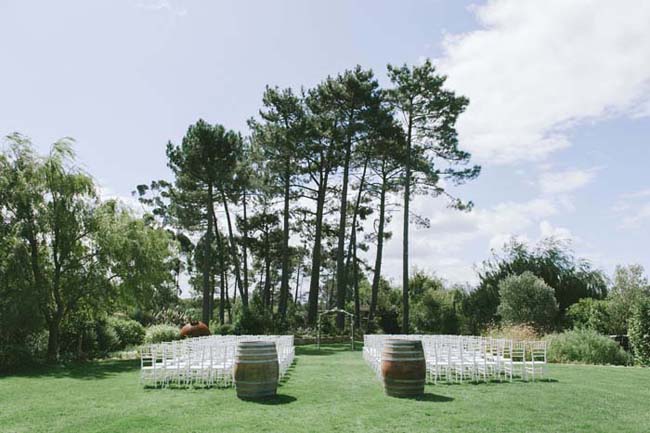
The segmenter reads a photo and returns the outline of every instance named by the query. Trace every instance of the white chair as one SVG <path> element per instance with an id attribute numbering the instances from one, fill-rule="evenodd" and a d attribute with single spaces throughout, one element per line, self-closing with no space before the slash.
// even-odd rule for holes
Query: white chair
<path id="1" fill-rule="evenodd" d="M 547 362 L 547 358 L 546 341 L 534 341 L 528 343 L 528 358 L 525 364 L 525 370 L 526 376 L 531 378 L 532 381 L 544 378 L 545 370 Z"/>
<path id="2" fill-rule="evenodd" d="M 526 370 L 525 366 L 526 360 L 526 346 L 525 342 L 514 342 L 510 341 L 509 347 L 507 347 L 504 356 L 503 368 L 505 376 L 512 382 L 514 377 L 518 376 L 525 380 L 526 380 Z"/>
<path id="3" fill-rule="evenodd" d="M 154 346 L 149 345 L 141 347 L 140 351 L 141 359 L 141 365 L 140 384 L 144 386 L 157 386 L 157 373 L 160 374 L 156 369 L 156 356 Z"/>

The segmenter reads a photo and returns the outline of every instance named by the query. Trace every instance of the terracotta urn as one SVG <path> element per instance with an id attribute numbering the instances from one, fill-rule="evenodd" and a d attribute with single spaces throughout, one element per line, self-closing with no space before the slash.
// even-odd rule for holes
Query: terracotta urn
<path id="1" fill-rule="evenodd" d="M 206 336 L 211 334 L 207 325 L 200 321 L 196 322 L 194 321 L 189 323 L 188 323 L 182 327 L 180 332 L 182 337 L 193 337 Z"/>

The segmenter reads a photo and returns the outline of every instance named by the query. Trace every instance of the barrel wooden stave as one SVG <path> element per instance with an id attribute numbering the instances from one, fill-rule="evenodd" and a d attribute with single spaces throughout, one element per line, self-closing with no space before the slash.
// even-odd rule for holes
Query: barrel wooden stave
<path id="1" fill-rule="evenodd" d="M 385 393 L 390 396 L 399 397 L 410 397 L 423 395 L 426 376 L 426 363 L 422 346 L 422 342 L 418 340 L 411 340 L 389 339 L 384 344 L 384 348 L 382 354 L 381 368 Z"/>
<path id="2" fill-rule="evenodd" d="M 239 342 L 237 350 L 237 355 L 235 363 L 234 376 L 237 396 L 241 398 L 260 398 L 274 396 L 276 395 L 279 375 L 279 367 L 276 347 L 274 342 L 258 341 L 252 341 L 248 342 Z"/>

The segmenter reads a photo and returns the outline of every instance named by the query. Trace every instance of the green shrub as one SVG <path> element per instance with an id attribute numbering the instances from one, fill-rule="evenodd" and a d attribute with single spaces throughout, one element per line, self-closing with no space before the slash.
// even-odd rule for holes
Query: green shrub
<path id="1" fill-rule="evenodd" d="M 235 327 L 231 324 L 226 323 L 221 326 L 217 320 L 210 321 L 210 330 L 213 335 L 235 335 Z"/>
<path id="2" fill-rule="evenodd" d="M 235 317 L 234 322 L 234 327 L 236 335 L 262 335 L 274 332 L 274 323 L 272 314 L 262 306 L 261 300 L 256 292 L 250 300 L 248 310 L 243 309 L 239 299 L 233 308 Z"/>
<path id="3" fill-rule="evenodd" d="M 47 350 L 48 338 L 48 334 L 45 330 L 27 335 L 19 342 L 13 341 L 4 341 L 0 340 L 0 372 L 9 372 L 41 361 L 45 358 L 45 354 Z"/>
<path id="4" fill-rule="evenodd" d="M 540 329 L 551 329 L 558 313 L 558 307 L 553 288 L 528 270 L 520 275 L 510 275 L 499 283 L 499 289 L 500 303 L 497 310 L 503 321 L 512 324 L 528 323 Z"/>
<path id="5" fill-rule="evenodd" d="M 189 316 L 185 310 L 181 306 L 175 305 L 176 306 L 171 306 L 160 309 L 154 316 L 153 321 L 156 324 L 172 324 L 176 325 L 181 326 L 189 322 Z"/>
<path id="6" fill-rule="evenodd" d="M 288 329 L 296 329 L 305 326 L 306 318 L 306 305 L 298 304 L 293 303 L 295 302 L 289 302 L 287 307 L 286 318 L 287 325 Z"/>
<path id="7" fill-rule="evenodd" d="M 616 334 L 615 326 L 613 326 L 610 311 L 610 301 L 604 300 L 599 300 L 591 298 L 583 298 L 571 306 L 567 311 L 567 316 L 576 328 L 583 328 L 592 329 L 602 334 Z"/>
<path id="8" fill-rule="evenodd" d="M 611 333 L 616 334 L 629 334 L 629 322 L 637 306 L 650 296 L 650 286 L 643 267 L 639 265 L 631 265 L 627 266 L 617 266 L 614 273 L 613 282 L 608 298 L 610 302 L 609 309 L 612 320 L 613 329 Z"/>
<path id="9" fill-rule="evenodd" d="M 484 334 L 485 335 L 493 338 L 504 339 L 508 339 L 518 341 L 533 341 L 538 340 L 540 336 L 537 330 L 528 324 L 519 324 L 515 325 L 503 325 L 488 327 Z"/>
<path id="10" fill-rule="evenodd" d="M 108 320 L 108 324 L 113 327 L 119 339 L 119 348 L 122 349 L 128 346 L 133 346 L 142 344 L 145 337 L 145 328 L 137 321 L 129 319 L 116 317 L 110 317 Z"/>
<path id="11" fill-rule="evenodd" d="M 650 366 L 650 300 L 646 299 L 638 303 L 634 308 L 631 316 L 629 320 L 629 327 L 628 331 L 631 345 L 634 353 L 635 360 L 641 365 Z"/>
<path id="12" fill-rule="evenodd" d="M 163 324 L 150 326 L 146 330 L 144 342 L 147 343 L 158 343 L 168 341 L 179 340 L 181 337 L 179 328 L 173 325 Z"/>
<path id="13" fill-rule="evenodd" d="M 545 337 L 545 339 L 548 343 L 548 360 L 551 362 L 571 362 L 591 364 L 602 364 L 625 365 L 630 364 L 631 360 L 631 356 L 623 350 L 618 343 L 607 337 L 589 329 L 577 329 L 558 334 L 552 334 Z"/>
<path id="14" fill-rule="evenodd" d="M 113 351 L 120 349 L 120 339 L 114 327 L 106 320 L 100 320 L 95 323 L 94 332 L 96 339 L 96 355 L 104 356 Z"/>
<path id="15" fill-rule="evenodd" d="M 442 289 L 431 288 L 422 293 L 418 302 L 414 302 L 412 309 L 412 320 L 414 329 L 416 333 L 427 333 L 434 332 L 442 334 L 460 334 L 461 318 L 457 310 L 455 299 L 455 292 Z"/>

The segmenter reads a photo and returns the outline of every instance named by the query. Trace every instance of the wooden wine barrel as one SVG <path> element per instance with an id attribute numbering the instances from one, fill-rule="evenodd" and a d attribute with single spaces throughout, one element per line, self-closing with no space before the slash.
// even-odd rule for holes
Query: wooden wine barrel
<path id="1" fill-rule="evenodd" d="M 238 343 L 234 372 L 234 377 L 237 395 L 240 398 L 259 398 L 272 396 L 276 396 L 279 374 L 279 368 L 277 352 L 275 342 L 263 341 L 243 341 Z"/>
<path id="2" fill-rule="evenodd" d="M 381 370 L 384 383 L 384 390 L 387 395 L 397 397 L 410 397 L 423 395 L 426 376 L 426 364 L 421 340 L 387 339 L 384 343 L 384 347 L 382 353 Z"/>

